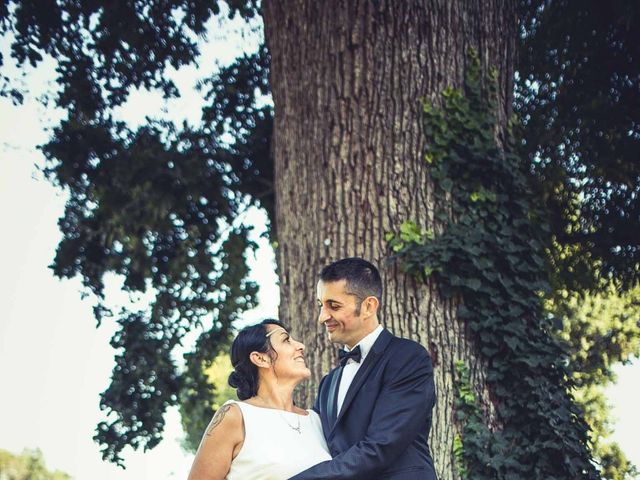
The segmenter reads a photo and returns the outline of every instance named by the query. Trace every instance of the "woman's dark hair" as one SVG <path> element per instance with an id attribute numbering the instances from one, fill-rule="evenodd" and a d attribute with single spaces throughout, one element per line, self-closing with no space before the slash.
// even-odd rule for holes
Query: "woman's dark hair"
<path id="1" fill-rule="evenodd" d="M 250 359 L 250 354 L 255 351 L 269 354 L 273 359 L 275 353 L 267 336 L 267 325 L 276 325 L 287 330 L 287 327 L 277 320 L 271 319 L 267 319 L 255 325 L 249 326 L 242 329 L 234 340 L 231 347 L 231 362 L 234 370 L 230 375 L 228 381 L 229 385 L 237 390 L 237 395 L 240 400 L 244 400 L 252 397 L 257 394 L 258 386 L 258 368 Z"/>

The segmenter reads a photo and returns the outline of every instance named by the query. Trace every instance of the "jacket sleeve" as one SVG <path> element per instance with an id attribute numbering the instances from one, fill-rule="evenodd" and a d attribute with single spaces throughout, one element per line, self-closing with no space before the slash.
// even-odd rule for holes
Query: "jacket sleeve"
<path id="1" fill-rule="evenodd" d="M 422 433 L 422 429 L 431 415 L 431 410 L 435 402 L 435 388 L 433 378 L 433 371 L 429 355 L 423 347 L 417 345 L 411 353 L 406 352 L 402 361 L 390 363 L 387 367 L 392 376 L 385 382 L 377 399 L 372 414 L 371 422 L 363 439 L 331 460 L 320 463 L 295 476 L 290 480 L 351 479 L 370 479 L 390 467 L 398 456 L 402 454 L 415 438 Z"/>

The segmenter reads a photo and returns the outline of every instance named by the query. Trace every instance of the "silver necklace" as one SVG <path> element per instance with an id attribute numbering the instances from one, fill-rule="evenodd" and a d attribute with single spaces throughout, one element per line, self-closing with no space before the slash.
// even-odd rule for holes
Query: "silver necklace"
<path id="1" fill-rule="evenodd" d="M 281 418 L 287 425 L 290 428 L 295 431 L 299 434 L 301 434 L 301 427 L 300 418 L 301 417 L 297 416 L 297 426 L 295 426 L 291 425 L 283 415 L 279 412 L 278 412 Z"/>
<path id="2" fill-rule="evenodd" d="M 300 417 L 301 416 L 297 415 L 297 426 L 295 426 L 291 425 L 285 417 L 284 417 L 279 409 L 271 407 L 258 407 L 261 408 L 265 408 L 269 409 L 276 410 L 281 419 L 287 424 L 287 426 L 298 433 L 298 434 L 302 434 L 301 430 L 301 426 Z M 256 396 L 262 403 L 266 405 L 267 403 L 264 399 L 257 395 Z"/>

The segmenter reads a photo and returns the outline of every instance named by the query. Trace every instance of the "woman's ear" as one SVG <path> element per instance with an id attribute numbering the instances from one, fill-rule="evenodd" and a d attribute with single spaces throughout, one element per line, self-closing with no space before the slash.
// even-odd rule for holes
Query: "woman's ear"
<path id="1" fill-rule="evenodd" d="M 265 353 L 255 351 L 250 354 L 249 358 L 251 362 L 259 368 L 267 368 L 271 366 L 270 357 Z"/>

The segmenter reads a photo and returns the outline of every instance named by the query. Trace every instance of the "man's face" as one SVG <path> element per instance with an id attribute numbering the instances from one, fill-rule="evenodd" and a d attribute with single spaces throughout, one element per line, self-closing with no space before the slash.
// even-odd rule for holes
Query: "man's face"
<path id="1" fill-rule="evenodd" d="M 320 310 L 318 322 L 324 326 L 331 342 L 344 344 L 351 348 L 359 342 L 370 330 L 369 322 L 359 314 L 357 314 L 360 300 L 354 295 L 346 292 L 346 280 L 331 282 L 324 282 L 320 280 L 317 285 L 317 299 Z"/>

